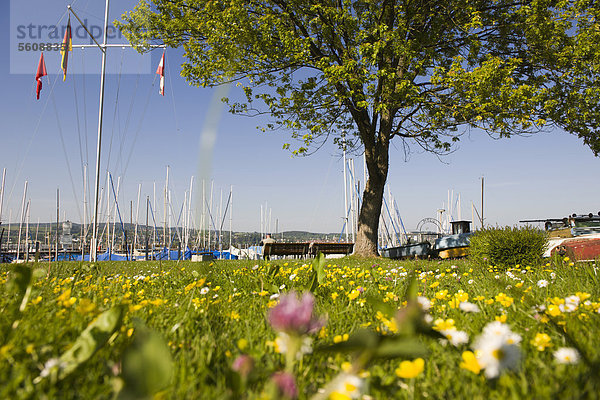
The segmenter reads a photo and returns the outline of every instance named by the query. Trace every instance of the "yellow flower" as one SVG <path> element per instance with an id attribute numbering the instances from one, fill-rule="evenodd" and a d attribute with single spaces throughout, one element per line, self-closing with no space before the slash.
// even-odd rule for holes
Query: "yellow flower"
<path id="1" fill-rule="evenodd" d="M 440 282 L 439 284 L 439 281 L 435 281 L 435 282 L 428 286 L 431 288 L 434 288 L 438 286 L 439 286 Z"/>
<path id="2" fill-rule="evenodd" d="M 465 302 L 469 300 L 469 297 L 468 293 L 464 292 L 463 290 L 459 290 L 455 295 L 455 299 L 460 303 L 461 302 Z"/>
<path id="3" fill-rule="evenodd" d="M 549 305 L 547 309 L 547 313 L 552 316 L 555 317 L 559 316 L 561 313 L 561 312 L 558 306 L 553 304 L 554 305 Z"/>
<path id="4" fill-rule="evenodd" d="M 503 315 L 497 316 L 496 315 L 495 320 L 502 323 L 505 323 L 507 319 L 507 315 L 505 314 L 501 314 Z"/>
<path id="5" fill-rule="evenodd" d="M 164 304 L 165 304 L 165 300 L 158 298 L 149 302 L 155 306 L 160 306 Z"/>
<path id="6" fill-rule="evenodd" d="M 71 289 L 68 289 L 60 295 L 57 299 L 58 302 L 63 302 L 69 300 L 71 296 Z"/>
<path id="7" fill-rule="evenodd" d="M 241 315 L 234 310 L 227 315 L 233 320 L 239 320 Z"/>
<path id="8" fill-rule="evenodd" d="M 356 289 L 355 289 L 348 293 L 348 297 L 350 300 L 354 300 L 355 299 L 360 295 L 360 291 L 359 291 Z"/>
<path id="9" fill-rule="evenodd" d="M 401 362 L 399 368 L 396 369 L 395 372 L 398 377 L 406 379 L 415 378 L 423 372 L 424 368 L 424 361 L 421 357 L 411 361 L 406 360 Z"/>
<path id="10" fill-rule="evenodd" d="M 534 339 L 533 339 L 529 342 L 539 351 L 543 351 L 548 347 L 552 346 L 551 341 L 551 339 L 549 335 L 545 333 L 537 333 Z"/>
<path id="11" fill-rule="evenodd" d="M 434 321 L 433 325 L 433 329 L 434 329 L 438 331 L 447 330 L 451 330 L 456 329 L 455 325 L 455 321 L 452 319 L 448 319 L 444 320 L 444 319 L 439 318 Z"/>
<path id="12" fill-rule="evenodd" d="M 335 343 L 339 343 L 343 341 L 347 341 L 349 337 L 349 335 L 348 334 L 344 334 L 342 335 L 337 335 L 333 338 L 333 342 Z"/>
<path id="13" fill-rule="evenodd" d="M 331 298 L 334 300 L 339 296 L 337 292 L 333 292 L 331 295 Z"/>
<path id="14" fill-rule="evenodd" d="M 441 300 L 445 299 L 448 293 L 448 290 L 446 289 L 439 291 L 435 293 L 435 298 Z"/>
<path id="15" fill-rule="evenodd" d="M 40 296 L 36 297 L 37 298 L 31 300 L 31 304 L 34 305 L 35 305 L 41 302 L 42 300 L 42 296 Z"/>
<path id="16" fill-rule="evenodd" d="M 247 347 L 248 345 L 248 341 L 244 338 L 242 338 L 238 340 L 237 345 L 240 350 L 240 351 L 244 351 Z"/>
<path id="17" fill-rule="evenodd" d="M 503 293 L 499 293 L 496 297 L 495 295 L 495 300 L 500 303 L 503 307 L 508 307 L 512 305 L 514 300 L 510 297 L 506 295 Z"/>
<path id="18" fill-rule="evenodd" d="M 79 304 L 76 309 L 77 312 L 83 315 L 90 313 L 91 313 L 96 309 L 96 305 L 90 300 L 86 298 L 84 298 L 80 300 Z"/>
<path id="19" fill-rule="evenodd" d="M 587 299 L 591 297 L 591 294 L 584 292 L 576 292 L 576 296 L 579 298 L 582 303 L 587 300 Z"/>
<path id="20" fill-rule="evenodd" d="M 465 369 L 472 372 L 476 374 L 479 374 L 481 367 L 478 362 L 476 357 L 473 352 L 469 351 L 465 351 L 462 353 L 462 357 L 463 361 L 460 364 L 460 368 Z"/>

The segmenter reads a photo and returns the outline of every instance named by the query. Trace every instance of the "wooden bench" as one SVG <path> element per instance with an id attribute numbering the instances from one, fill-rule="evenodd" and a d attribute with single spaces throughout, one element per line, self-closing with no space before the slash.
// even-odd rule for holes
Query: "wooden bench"
<path id="1" fill-rule="evenodd" d="M 308 254 L 309 242 L 289 243 L 280 243 L 277 242 L 273 243 L 266 243 L 263 248 L 263 257 L 278 256 L 305 256 Z"/>
<path id="2" fill-rule="evenodd" d="M 319 242 L 309 242 L 281 243 L 266 243 L 263 248 L 263 257 L 278 256 L 298 256 L 302 257 L 311 256 L 316 256 L 320 252 L 325 255 L 336 254 L 341 254 L 348 255 L 352 253 L 354 243 Z"/>
<path id="3" fill-rule="evenodd" d="M 310 245 L 310 253 L 313 257 L 320 252 L 325 255 L 338 254 L 348 255 L 352 253 L 353 249 L 354 243 L 338 242 L 312 242 Z"/>

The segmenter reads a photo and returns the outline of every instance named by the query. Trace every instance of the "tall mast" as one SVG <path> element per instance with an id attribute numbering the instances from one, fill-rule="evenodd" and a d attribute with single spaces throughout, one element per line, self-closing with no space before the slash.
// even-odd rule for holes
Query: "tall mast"
<path id="1" fill-rule="evenodd" d="M 4 168 L 3 171 L 2 178 L 2 182 L 0 190 L 0 225 L 2 222 L 3 200 L 4 198 L 5 180 L 6 172 L 6 168 Z"/>
<path id="2" fill-rule="evenodd" d="M 20 251 L 22 229 L 22 225 L 25 217 L 25 201 L 27 193 L 27 191 L 28 181 L 25 181 L 21 209 L 19 224 L 19 232 L 17 240 L 17 249 L 16 260 L 18 260 L 19 259 Z"/>
<path id="3" fill-rule="evenodd" d="M 134 234 L 134 238 L 132 248 L 132 255 L 134 250 L 137 242 L 137 237 L 139 218 L 139 208 L 140 204 L 141 186 L 141 182 L 138 187 L 138 191 L 136 207 L 136 216 Z"/>
<path id="4" fill-rule="evenodd" d="M 163 212 L 164 220 L 163 237 L 164 247 L 167 247 L 167 237 L 168 215 L 168 191 L 169 171 L 169 167 L 167 164 L 166 171 L 166 177 L 164 195 L 164 208 Z"/>
<path id="5" fill-rule="evenodd" d="M 95 182 L 94 221 L 92 240 L 91 261 L 97 261 L 97 244 L 98 222 L 99 189 L 100 177 L 101 151 L 102 128 L 104 97 L 105 78 L 106 58 L 106 51 L 108 26 L 109 4 L 109 0 L 106 0 L 105 9 L 105 14 L 103 36 L 103 43 L 101 47 L 102 52 L 101 73 L 98 126 L 97 145 L 96 172 Z"/>
<path id="6" fill-rule="evenodd" d="M 30 199 L 28 199 L 26 209 L 26 218 L 25 247 L 25 260 L 26 264 L 29 260 L 29 234 L 30 214 Z"/>
<path id="7" fill-rule="evenodd" d="M 84 261 L 86 240 L 87 232 L 86 227 L 87 215 L 87 164 L 84 164 L 83 189 L 84 193 L 83 194 L 83 225 L 81 231 L 82 232 L 80 241 L 81 245 L 82 261 Z"/>
<path id="8" fill-rule="evenodd" d="M 346 227 L 345 235 L 346 239 L 346 242 L 348 242 L 348 230 L 350 229 L 349 225 L 348 214 L 348 202 L 347 185 L 348 187 L 347 180 L 347 175 L 346 170 L 347 166 L 346 153 L 346 146 L 344 141 L 343 154 L 343 166 L 344 188 L 344 219 Z"/>

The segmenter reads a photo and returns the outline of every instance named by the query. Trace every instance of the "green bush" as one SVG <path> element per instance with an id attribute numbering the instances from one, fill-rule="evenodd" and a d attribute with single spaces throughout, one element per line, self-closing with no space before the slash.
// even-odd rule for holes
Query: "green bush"
<path id="1" fill-rule="evenodd" d="M 506 268 L 517 265 L 538 265 L 542 264 L 543 253 L 546 249 L 548 241 L 547 233 L 542 230 L 528 226 L 521 228 L 507 226 L 503 228 L 487 228 L 476 232 L 472 237 L 470 241 L 470 258 L 477 263 Z"/>

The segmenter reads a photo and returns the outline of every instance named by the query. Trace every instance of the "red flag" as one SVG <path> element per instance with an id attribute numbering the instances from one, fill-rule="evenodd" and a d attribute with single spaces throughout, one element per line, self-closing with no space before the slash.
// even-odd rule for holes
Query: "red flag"
<path id="1" fill-rule="evenodd" d="M 72 39 L 71 30 L 70 17 L 69 15 L 68 23 L 65 32 L 64 38 L 62 43 L 61 50 L 62 58 L 61 67 L 63 71 L 63 82 L 66 78 L 68 59 L 68 52 L 72 50 Z"/>
<path id="2" fill-rule="evenodd" d="M 47 74 L 46 68 L 44 60 L 43 52 L 42 51 L 40 58 L 37 70 L 36 77 L 37 85 L 36 94 L 38 101 L 40 96 L 40 92 L 42 88 L 42 82 L 41 78 Z"/>
<path id="3" fill-rule="evenodd" d="M 156 74 L 160 74 L 160 82 L 159 93 L 164 96 L 165 77 L 164 72 L 165 74 L 165 51 L 163 51 L 163 55 L 162 56 L 156 72 Z"/>

